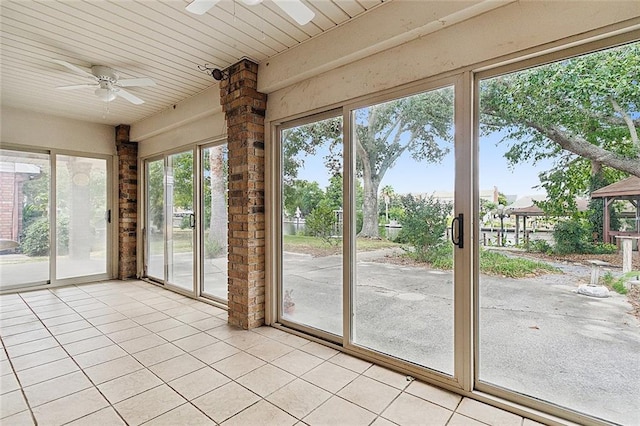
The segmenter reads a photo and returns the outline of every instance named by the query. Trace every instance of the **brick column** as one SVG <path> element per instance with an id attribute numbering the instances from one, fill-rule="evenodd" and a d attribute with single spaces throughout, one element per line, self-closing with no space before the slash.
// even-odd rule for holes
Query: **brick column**
<path id="1" fill-rule="evenodd" d="M 119 187 L 118 204 L 118 279 L 136 278 L 137 268 L 137 166 L 138 148 L 137 143 L 129 141 L 129 135 L 130 125 L 118 125 L 116 129 L 116 145 L 118 157 L 118 183 Z"/>
<path id="2" fill-rule="evenodd" d="M 228 287 L 229 323 L 247 329 L 258 327 L 264 323 L 265 313 L 265 237 L 264 178 L 264 119 L 266 107 L 266 95 L 257 91 L 257 77 L 258 65 L 246 59 L 235 64 L 229 68 L 229 78 L 220 82 L 221 104 L 226 115 L 228 140 L 229 182 Z"/>

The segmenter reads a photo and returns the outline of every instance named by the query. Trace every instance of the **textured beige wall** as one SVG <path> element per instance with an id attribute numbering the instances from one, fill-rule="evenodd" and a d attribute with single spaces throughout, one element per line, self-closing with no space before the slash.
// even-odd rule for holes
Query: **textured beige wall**
<path id="1" fill-rule="evenodd" d="M 329 71 L 317 66 L 322 73 L 269 93 L 267 120 L 277 120 L 315 110 L 411 82 L 459 69 L 500 61 L 509 55 L 516 56 L 529 50 L 562 40 L 574 42 L 595 35 L 588 32 L 609 27 L 624 22 L 621 26 L 640 28 L 640 2 L 634 1 L 561 1 L 547 2 L 525 1 L 510 3 L 454 25 L 442 24 L 442 29 L 418 36 L 412 40 Z M 297 59 L 315 55 L 314 64 L 303 60 L 296 65 L 300 75 L 309 75 L 316 62 L 332 63 L 336 61 L 332 48 L 313 50 L 313 43 L 305 43 L 269 61 L 269 67 L 262 63 L 259 74 L 259 90 L 277 85 L 269 79 L 279 78 L 273 72 L 281 61 L 289 61 L 293 64 Z M 420 16 L 420 9 L 429 8 L 430 2 L 411 2 L 415 16 Z M 397 17 L 387 25 L 401 25 L 411 20 L 411 16 Z M 342 43 L 348 44 L 358 39 L 358 35 L 345 33 Z M 286 74 L 287 69 L 283 68 L 281 79 L 296 80 Z M 410 13 L 411 9 L 402 8 L 404 14 Z M 347 25 L 339 30 L 348 31 Z"/>
<path id="2" fill-rule="evenodd" d="M 3 107 L 0 112 L 2 118 L 0 139 L 3 146 L 7 144 L 56 149 L 79 152 L 85 152 L 106 155 L 115 155 L 115 132 L 114 127 L 106 125 L 89 123 L 10 108 Z"/>

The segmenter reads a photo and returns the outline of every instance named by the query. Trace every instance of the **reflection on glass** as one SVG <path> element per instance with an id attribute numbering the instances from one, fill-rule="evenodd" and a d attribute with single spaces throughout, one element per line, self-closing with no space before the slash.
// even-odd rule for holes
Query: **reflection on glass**
<path id="1" fill-rule="evenodd" d="M 56 159 L 56 210 L 57 214 L 56 229 L 57 256 L 56 263 L 56 274 L 58 279 L 106 273 L 107 263 L 106 243 L 107 239 L 107 207 L 106 203 L 107 189 L 106 160 L 100 159 L 59 155 Z"/>
<path id="2" fill-rule="evenodd" d="M 638 424 L 640 409 L 640 329 L 635 318 L 629 314 L 628 296 L 611 292 L 608 298 L 589 297 L 577 293 L 580 286 L 591 282 L 591 266 L 586 260 L 620 262 L 621 255 L 615 247 L 604 245 L 603 199 L 590 197 L 592 191 L 621 181 L 628 175 L 618 168 L 625 160 L 638 165 L 637 150 L 629 150 L 638 126 L 640 92 L 636 73 L 640 44 L 637 43 L 480 81 L 480 105 L 482 133 L 480 140 L 480 215 L 479 350 L 478 371 L 479 381 L 619 424 Z M 610 203 L 610 214 L 620 220 L 609 223 L 613 233 L 638 233 L 634 219 L 625 223 L 625 217 L 633 219 L 637 208 L 624 199 Z M 585 156 L 565 151 L 560 146 L 568 141 Z M 608 273 L 613 283 L 621 277 L 620 269 L 612 268 Z M 606 155 L 598 155 L 599 162 L 587 156 L 594 150 Z M 510 267 L 497 272 L 489 267 L 506 264 Z M 605 284 L 603 273 L 598 284 Z"/>
<path id="3" fill-rule="evenodd" d="M 228 207 L 227 190 L 228 185 L 227 174 L 228 167 L 227 162 L 228 158 L 226 144 L 202 149 L 203 182 L 202 187 L 204 212 L 203 229 L 203 294 L 212 296 L 222 301 L 227 301 L 227 272 L 228 268 L 227 255 L 228 243 L 227 239 L 228 219 L 227 211 Z"/>
<path id="4" fill-rule="evenodd" d="M 165 222 L 164 181 L 164 161 L 161 160 L 147 162 L 147 204 L 146 227 L 147 250 L 146 267 L 146 273 L 148 277 L 154 278 L 160 280 L 164 280 L 164 250 Z"/>
<path id="5" fill-rule="evenodd" d="M 342 336 L 342 166 L 341 162 L 342 148 L 342 117 L 336 117 L 284 130 L 281 135 L 282 147 L 282 279 L 280 307 L 281 319 Z"/>
<path id="6" fill-rule="evenodd" d="M 355 192 L 357 260 L 353 307 L 353 343 L 448 374 L 453 374 L 454 346 L 453 275 L 453 249 L 448 233 L 453 213 L 455 165 L 453 151 L 453 88 L 447 87 L 356 110 L 351 114 L 358 176 Z"/>
<path id="7" fill-rule="evenodd" d="M 0 289 L 28 284 L 45 283 L 49 280 L 50 256 L 49 198 L 50 188 L 50 178 L 49 155 L 1 149 L 0 154 L 0 188 L 2 192 L 0 196 Z"/>

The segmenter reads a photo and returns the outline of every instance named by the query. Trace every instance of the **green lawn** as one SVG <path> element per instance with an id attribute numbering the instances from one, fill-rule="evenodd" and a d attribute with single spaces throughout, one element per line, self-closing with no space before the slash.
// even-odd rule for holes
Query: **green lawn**
<path id="1" fill-rule="evenodd" d="M 285 251 L 299 252 L 311 254 L 320 256 L 340 253 L 342 250 L 342 240 L 337 238 L 330 243 L 321 238 L 302 235 L 285 235 L 283 238 L 283 245 Z M 370 251 L 387 248 L 396 247 L 401 245 L 387 240 L 379 240 L 363 238 L 357 238 L 357 247 L 358 251 Z"/>

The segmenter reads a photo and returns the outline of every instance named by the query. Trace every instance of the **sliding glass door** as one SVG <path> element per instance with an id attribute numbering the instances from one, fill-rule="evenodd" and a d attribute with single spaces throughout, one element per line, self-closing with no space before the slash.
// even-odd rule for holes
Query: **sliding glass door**
<path id="1" fill-rule="evenodd" d="M 454 372 L 454 246 L 451 241 L 451 224 L 456 213 L 454 135 L 454 87 L 449 86 L 356 109 L 351 114 L 351 132 L 355 155 L 355 168 L 352 182 L 351 215 L 355 220 L 350 235 L 356 239 L 352 258 L 354 280 L 351 284 L 352 344 L 401 360 L 453 376 Z"/>
<path id="2" fill-rule="evenodd" d="M 281 160 L 281 236 L 281 279 L 279 309 L 280 320 L 295 327 L 312 330 L 334 340 L 343 333 L 342 317 L 343 303 L 343 259 L 342 255 L 343 239 L 343 166 L 340 158 L 343 153 L 341 116 L 328 116 L 289 127 L 281 132 L 282 155 Z"/>
<path id="3" fill-rule="evenodd" d="M 57 279 L 103 274 L 107 273 L 107 224 L 109 217 L 107 206 L 107 163 L 105 159 L 101 159 L 62 155 L 56 155 L 56 231 L 57 235 L 56 242 L 56 275 Z"/>
<path id="4" fill-rule="evenodd" d="M 0 153 L 0 171 L 2 207 L 0 217 L 0 290 L 37 285 L 109 278 L 109 261 L 111 217 L 109 190 L 109 161 L 105 158 L 42 152 L 41 153 L 2 149 Z"/>
<path id="5" fill-rule="evenodd" d="M 618 424 L 637 424 L 640 420 L 640 327 L 631 305 L 639 300 L 624 284 L 639 272 L 624 273 L 621 266 L 622 255 L 605 235 L 638 235 L 637 206 L 633 196 L 608 201 L 589 195 L 599 188 L 612 184 L 623 194 L 633 194 L 633 181 L 624 170 L 626 164 L 640 165 L 638 138 L 640 42 L 519 70 L 514 67 L 483 73 L 477 81 L 479 98 L 479 173 L 480 199 L 479 278 L 477 282 L 476 379 L 478 389 L 534 405 L 544 401 L 567 410 Z M 615 219 L 605 225 L 604 208 Z M 591 152 L 598 152 L 597 158 L 589 158 Z M 584 418 L 575 418 L 575 423 L 584 423 Z"/>
<path id="6" fill-rule="evenodd" d="M 50 154 L 46 153 L 35 153 L 1 149 L 0 154 L 0 187 L 2 191 L 0 222 L 0 290 L 31 285 L 46 284 L 50 283 L 51 256 L 50 246 L 51 236 L 51 211 L 50 207 L 51 179 Z"/>
<path id="7" fill-rule="evenodd" d="M 457 199 L 456 177 L 457 163 L 468 158 L 456 154 L 454 79 L 412 93 L 348 107 L 343 115 L 329 114 L 283 125 L 280 129 L 279 239 L 280 247 L 278 321 L 288 326 L 340 343 L 355 351 L 385 358 L 455 382 L 456 309 L 455 284 L 460 279 L 453 265 L 458 252 L 471 250 L 461 244 L 463 220 L 458 214 L 464 206 Z"/>
<path id="8" fill-rule="evenodd" d="M 151 279 L 163 281 L 165 274 L 165 236 L 166 232 L 165 225 L 165 175 L 164 158 L 146 162 L 145 173 L 146 190 L 145 241 L 145 275 Z"/>
<path id="9" fill-rule="evenodd" d="M 194 245 L 195 231 L 194 194 L 194 159 L 193 150 L 171 155 L 166 158 L 165 178 L 166 183 L 165 192 L 166 198 L 165 203 L 166 223 L 166 254 L 167 268 L 166 283 L 180 288 L 184 290 L 192 292 L 194 288 Z"/>
<path id="10" fill-rule="evenodd" d="M 227 301 L 227 206 L 227 150 L 225 144 L 215 144 L 164 155 L 158 158 L 151 158 L 145 161 L 145 244 L 144 257 L 146 277 L 174 289 L 194 295 L 203 296 L 222 303 Z"/>
<path id="11" fill-rule="evenodd" d="M 194 210 L 194 152 L 190 150 L 146 162 L 146 231 L 145 270 L 148 277 L 189 292 L 194 292 L 194 243 L 196 222 Z"/>
<path id="12" fill-rule="evenodd" d="M 228 278 L 228 263 L 227 259 L 228 249 L 227 231 L 228 227 L 228 153 L 226 144 L 205 147 L 201 149 L 201 176 L 202 223 L 200 232 L 202 244 L 201 268 L 202 274 L 201 295 L 226 303 L 228 296 L 227 288 Z"/>

